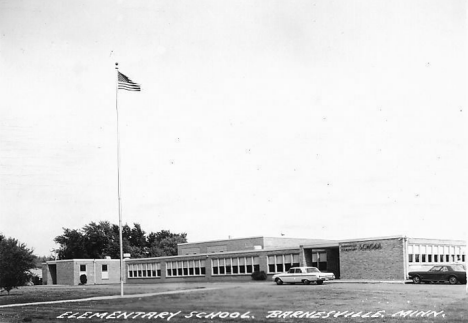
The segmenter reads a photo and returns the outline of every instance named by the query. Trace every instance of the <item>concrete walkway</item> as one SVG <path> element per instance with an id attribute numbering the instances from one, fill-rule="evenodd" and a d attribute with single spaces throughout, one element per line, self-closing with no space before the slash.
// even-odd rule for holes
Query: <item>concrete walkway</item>
<path id="1" fill-rule="evenodd" d="M 401 280 L 389 281 L 391 280 L 386 281 L 380 280 L 365 280 L 341 279 L 338 279 L 334 280 L 326 281 L 325 283 L 329 284 L 330 283 L 349 283 L 368 284 L 379 284 L 383 283 L 396 284 L 404 284 L 413 281 L 407 280 Z"/>

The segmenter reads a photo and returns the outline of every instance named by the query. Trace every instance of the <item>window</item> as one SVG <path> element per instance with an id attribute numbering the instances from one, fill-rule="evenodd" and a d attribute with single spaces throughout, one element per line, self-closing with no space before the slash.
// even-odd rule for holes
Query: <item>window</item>
<path id="1" fill-rule="evenodd" d="M 253 271 L 253 265 L 252 258 L 250 257 L 246 257 L 246 269 L 247 273 L 252 273 Z"/>
<path id="2" fill-rule="evenodd" d="M 101 279 L 109 279 L 108 266 L 107 264 L 102 264 L 101 269 Z"/>
<path id="3" fill-rule="evenodd" d="M 86 265 L 82 265 L 84 264 L 80 265 L 80 272 L 86 272 Z"/>
<path id="4" fill-rule="evenodd" d="M 245 272 L 245 258 L 243 257 L 241 258 L 239 258 L 239 273 L 244 274 Z"/>
<path id="5" fill-rule="evenodd" d="M 212 275 L 226 275 L 249 274 L 260 269 L 258 256 L 253 257 L 240 257 L 224 258 L 212 259 L 211 266 L 212 264 Z"/>
<path id="6" fill-rule="evenodd" d="M 283 272 L 287 271 L 292 267 L 296 267 L 300 265 L 299 262 L 299 254 L 280 254 L 278 255 L 270 255 L 267 257 L 268 269 L 268 273 L 272 273 Z"/>
<path id="7" fill-rule="evenodd" d="M 205 275 L 205 260 L 192 260 L 188 261 L 166 262 L 167 272 L 167 277 L 181 277 L 196 276 L 200 276 Z"/>
<path id="8" fill-rule="evenodd" d="M 435 263 L 450 263 L 455 262 L 464 261 L 465 257 L 465 246 L 445 245 L 435 245 L 408 245 L 408 262 Z"/>
<path id="9" fill-rule="evenodd" d="M 284 260 L 284 256 L 282 255 L 277 255 L 276 258 L 276 271 L 279 272 L 284 272 L 285 270 L 284 265 L 283 267 Z"/>
<path id="10" fill-rule="evenodd" d="M 130 278 L 151 278 L 160 277 L 161 275 L 161 269 L 160 263 L 145 263 L 141 264 L 128 264 L 127 267 L 127 277 Z"/>

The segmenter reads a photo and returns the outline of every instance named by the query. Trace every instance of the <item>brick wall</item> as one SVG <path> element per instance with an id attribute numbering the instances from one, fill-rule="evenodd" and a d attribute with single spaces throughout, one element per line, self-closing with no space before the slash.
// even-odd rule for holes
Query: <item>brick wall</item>
<path id="1" fill-rule="evenodd" d="M 178 245 L 178 255 L 184 255 L 188 254 L 193 253 L 194 250 L 198 250 L 202 254 L 209 253 L 211 249 L 215 251 L 222 250 L 228 252 L 233 251 L 254 250 L 254 246 L 260 246 L 263 248 L 264 244 L 263 241 L 263 237 L 255 237 L 253 238 L 233 239 L 216 241 L 212 241 L 196 243 L 182 244 Z M 212 249 L 215 248 L 216 250 Z"/>
<path id="2" fill-rule="evenodd" d="M 68 261 L 64 262 L 57 262 L 56 269 L 57 267 L 57 284 L 60 285 L 74 285 L 74 274 L 75 276 L 74 269 L 74 262 L 72 261 Z"/>
<path id="3" fill-rule="evenodd" d="M 382 280 L 405 280 L 403 252 L 404 244 L 404 240 L 396 237 L 391 239 L 381 239 L 356 241 L 340 243 L 340 275 L 342 279 L 359 279 Z"/>
<path id="4" fill-rule="evenodd" d="M 95 284 L 103 284 L 120 283 L 120 261 L 112 260 L 96 260 L 95 266 Z M 107 279 L 104 277 L 102 269 L 103 265 L 107 265 Z M 94 283 L 89 281 L 89 278 L 87 283 Z M 124 267 L 125 269 L 125 264 Z"/>
<path id="5" fill-rule="evenodd" d="M 288 248 L 294 247 L 298 248 L 300 245 L 317 244 L 326 242 L 330 242 L 331 240 L 315 239 L 311 239 L 289 238 L 285 238 L 265 237 L 264 240 L 264 244 L 265 248 Z"/>

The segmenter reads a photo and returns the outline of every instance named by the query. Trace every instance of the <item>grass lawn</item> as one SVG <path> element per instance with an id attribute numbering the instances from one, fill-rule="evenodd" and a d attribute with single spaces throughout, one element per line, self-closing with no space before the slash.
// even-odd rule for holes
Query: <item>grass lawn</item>
<path id="1" fill-rule="evenodd" d="M 303 322 L 307 321 L 370 322 L 468 322 L 468 298 L 465 285 L 429 284 L 416 285 L 410 284 L 387 284 L 327 283 L 321 286 L 315 285 L 288 285 L 278 286 L 270 282 L 254 282 L 234 283 L 201 283 L 138 285 L 125 285 L 126 294 L 149 293 L 188 289 L 196 291 L 157 295 L 148 297 L 122 298 L 94 301 L 0 308 L 0 322 L 42 322 L 83 320 L 93 322 L 106 320 L 140 322 L 155 321 L 187 322 L 195 321 L 200 322 Z M 120 295 L 119 285 L 108 286 L 40 287 L 23 288 L 15 291 L 9 296 L 0 296 L 0 304 L 7 303 L 6 299 L 19 293 L 14 302 L 46 300 L 97 296 L 102 295 Z M 210 290 L 203 290 L 203 288 L 217 288 Z"/>

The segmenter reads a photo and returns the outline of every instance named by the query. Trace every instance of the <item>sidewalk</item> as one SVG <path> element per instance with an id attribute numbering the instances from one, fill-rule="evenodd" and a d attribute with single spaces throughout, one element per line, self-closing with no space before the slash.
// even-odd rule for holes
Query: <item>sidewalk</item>
<path id="1" fill-rule="evenodd" d="M 395 281 L 389 280 L 375 280 L 355 279 L 336 279 L 334 280 L 326 281 L 326 283 L 338 284 L 341 283 L 346 283 L 367 284 L 379 284 L 383 283 L 392 284 L 404 284 L 412 282 L 411 280 L 393 280 Z"/>

